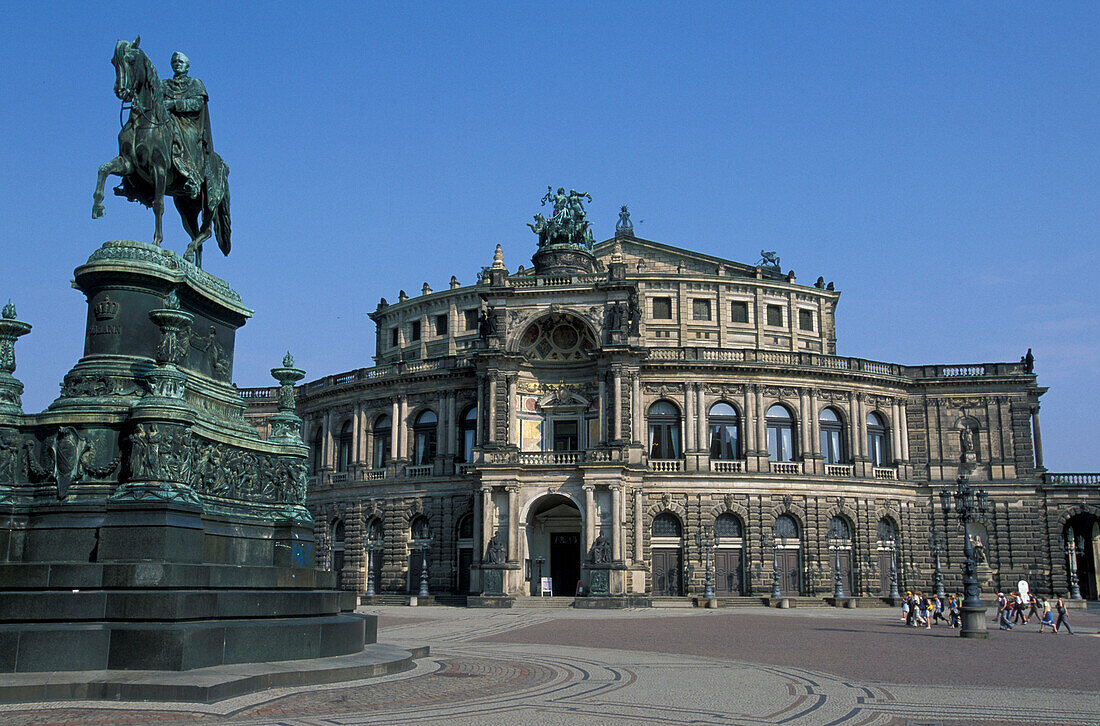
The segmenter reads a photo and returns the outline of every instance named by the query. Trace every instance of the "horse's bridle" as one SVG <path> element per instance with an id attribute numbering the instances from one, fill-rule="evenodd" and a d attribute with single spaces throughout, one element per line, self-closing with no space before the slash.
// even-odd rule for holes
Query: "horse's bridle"
<path id="1" fill-rule="evenodd" d="M 135 109 L 138 114 L 147 121 L 150 126 L 157 127 L 163 126 L 167 124 L 168 120 L 158 122 L 151 118 L 144 107 L 137 101 L 138 95 L 136 91 L 128 86 L 121 87 L 121 90 L 131 96 L 130 107 L 126 106 L 126 101 L 124 98 L 120 100 L 120 128 L 125 128 L 124 114 L 127 109 Z M 130 73 L 128 71 L 126 74 L 128 82 Z"/>

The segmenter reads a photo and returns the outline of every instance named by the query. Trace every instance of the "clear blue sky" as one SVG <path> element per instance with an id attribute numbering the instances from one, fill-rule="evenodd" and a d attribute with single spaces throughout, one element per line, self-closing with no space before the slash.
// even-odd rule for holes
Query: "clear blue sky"
<path id="1" fill-rule="evenodd" d="M 226 259 L 208 245 L 205 268 L 232 283 L 257 314 L 239 334 L 234 379 L 242 387 L 272 384 L 267 372 L 289 347 L 311 378 L 372 364 L 374 330 L 366 315 L 381 297 L 445 286 L 452 273 L 467 284 L 501 242 L 507 266 L 529 265 L 535 239 L 526 227 L 548 183 L 588 191 L 596 238 L 612 235 L 618 204 L 630 204 L 638 236 L 748 262 L 771 249 L 807 284 L 822 275 L 843 291 L 837 318 L 840 354 L 913 364 L 1016 360 L 1032 346 L 1045 396 L 1042 416 L 1047 467 L 1057 471 L 1100 470 L 1095 444 L 1100 431 L 1100 295 L 1097 291 L 1100 170 L 1100 4 L 1084 3 L 720 3 L 388 3 L 82 3 L 19 3 L 6 8 L 0 55 L 0 167 L 3 171 L 1 298 L 11 297 L 34 330 L 16 346 L 27 411 L 44 409 L 82 350 L 84 298 L 66 285 L 75 267 L 106 239 L 152 239 L 152 213 L 109 194 L 105 219 L 89 218 L 96 168 L 116 154 L 119 109 L 110 57 L 116 40 L 137 35 L 164 77 L 173 51 L 183 50 L 210 93 L 214 145 L 231 166 L 233 253 Z M 166 211 L 166 245 L 181 252 L 186 241 L 174 211 Z"/>

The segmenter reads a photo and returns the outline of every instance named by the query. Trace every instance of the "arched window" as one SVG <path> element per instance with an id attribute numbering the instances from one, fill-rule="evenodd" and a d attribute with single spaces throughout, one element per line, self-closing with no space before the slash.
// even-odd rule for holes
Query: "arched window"
<path id="1" fill-rule="evenodd" d="M 416 540 L 429 540 L 433 538 L 429 521 L 426 516 L 417 516 L 410 524 L 410 529 L 411 539 Z"/>
<path id="2" fill-rule="evenodd" d="M 380 543 L 384 540 L 383 526 L 380 519 L 373 519 L 368 526 L 368 541 L 372 543 Z"/>
<path id="3" fill-rule="evenodd" d="M 310 443 L 310 470 L 312 474 L 318 474 L 322 466 L 323 444 L 323 430 L 318 426 Z"/>
<path id="4" fill-rule="evenodd" d="M 478 412 L 476 404 L 467 409 L 462 418 L 460 425 L 460 436 L 461 462 L 472 462 L 473 458 L 473 451 L 476 441 L 476 435 Z"/>
<path id="5" fill-rule="evenodd" d="M 877 527 L 877 534 L 880 545 L 887 546 L 892 546 L 897 541 L 897 533 L 894 524 L 885 517 L 879 520 Z"/>
<path id="6" fill-rule="evenodd" d="M 349 470 L 352 460 L 353 431 L 351 422 L 348 421 L 343 424 L 339 435 L 337 451 L 336 471 L 345 472 Z"/>
<path id="7" fill-rule="evenodd" d="M 769 459 L 776 462 L 790 462 L 795 460 L 796 453 L 794 448 L 795 434 L 795 427 L 791 413 L 783 406 L 777 404 L 768 409 L 766 418 Z"/>
<path id="8" fill-rule="evenodd" d="M 827 539 L 837 542 L 842 546 L 851 546 L 852 532 L 850 524 L 844 517 L 839 516 L 835 516 L 829 521 Z"/>
<path id="9" fill-rule="evenodd" d="M 663 512 L 654 518 L 652 529 L 653 537 L 671 537 L 680 538 L 682 534 L 682 528 L 679 519 L 673 514 L 669 512 Z"/>
<path id="10" fill-rule="evenodd" d="M 844 430 L 840 417 L 833 408 L 824 408 L 819 415 L 820 429 L 821 451 L 825 464 L 840 464 L 848 461 L 848 455 Z"/>
<path id="11" fill-rule="evenodd" d="M 788 515 L 781 515 L 775 519 L 774 531 L 774 535 L 783 539 L 798 539 L 799 535 L 799 530 L 798 525 L 794 518 Z"/>
<path id="12" fill-rule="evenodd" d="M 376 419 L 372 428 L 372 437 L 373 453 L 372 468 L 381 470 L 389 460 L 390 456 L 392 426 L 390 416 L 382 415 Z"/>
<path id="13" fill-rule="evenodd" d="M 721 514 L 716 518 L 714 528 L 715 535 L 725 539 L 741 539 L 743 536 L 743 530 L 739 518 L 728 512 Z"/>
<path id="14" fill-rule="evenodd" d="M 649 458 L 658 460 L 679 459 L 681 455 L 680 436 L 680 419 L 679 410 L 671 403 L 667 401 L 657 401 L 648 408 L 649 444 Z"/>
<path id="15" fill-rule="evenodd" d="M 736 410 L 729 404 L 721 401 L 712 406 L 709 413 L 710 458 L 718 460 L 734 460 L 740 458 L 739 435 L 739 418 Z"/>
<path id="16" fill-rule="evenodd" d="M 465 515 L 459 522 L 457 529 L 457 538 L 460 540 L 471 540 L 473 537 L 473 517 L 470 515 Z"/>
<path id="17" fill-rule="evenodd" d="M 435 413 L 429 409 L 419 414 L 414 425 L 414 432 L 415 446 L 413 458 L 415 465 L 424 465 L 431 464 L 436 454 L 437 434 L 437 427 L 438 419 Z"/>
<path id="18" fill-rule="evenodd" d="M 876 413 L 870 413 L 867 418 L 868 457 L 874 467 L 886 466 L 889 461 L 888 438 L 888 430 L 882 418 Z"/>

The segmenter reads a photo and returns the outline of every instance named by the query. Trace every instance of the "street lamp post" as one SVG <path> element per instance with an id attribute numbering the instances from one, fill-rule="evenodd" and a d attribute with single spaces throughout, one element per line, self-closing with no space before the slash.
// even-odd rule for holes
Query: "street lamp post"
<path id="1" fill-rule="evenodd" d="M 1068 561 L 1068 581 L 1070 592 L 1070 599 L 1077 600 L 1083 599 L 1080 589 L 1076 563 L 1077 556 L 1076 541 L 1075 535 L 1071 527 L 1065 534 L 1063 545 L 1063 549 Z"/>
<path id="2" fill-rule="evenodd" d="M 422 557 L 420 580 L 420 585 L 418 597 L 429 597 L 428 578 L 428 568 L 427 553 L 430 547 L 430 542 L 424 542 L 421 547 Z"/>
<path id="3" fill-rule="evenodd" d="M 840 568 L 840 544 L 842 540 L 840 533 L 832 529 L 826 536 L 827 546 L 834 553 L 834 578 L 833 597 L 838 600 L 844 598 L 844 592 L 842 578 Z"/>
<path id="4" fill-rule="evenodd" d="M 934 568 L 933 575 L 934 592 L 937 597 L 944 598 L 946 595 L 943 580 L 941 566 L 941 555 L 946 547 L 942 533 L 935 533 L 929 537 L 929 545 L 933 558 L 933 564 Z"/>
<path id="5" fill-rule="evenodd" d="M 537 593 L 540 597 L 542 595 L 541 582 L 541 573 L 543 565 L 545 562 L 545 557 L 539 556 L 533 560 L 536 566 L 537 576 Z"/>
<path id="6" fill-rule="evenodd" d="M 891 542 L 890 557 L 890 586 L 889 597 L 893 599 L 899 599 L 900 595 L 898 583 L 897 552 L 896 547 L 896 543 Z"/>
<path id="7" fill-rule="evenodd" d="M 782 598 L 782 593 L 779 580 L 779 574 L 778 553 L 779 545 L 781 538 L 779 534 L 777 526 L 773 524 L 773 583 L 771 595 L 772 599 L 778 600 Z"/>
<path id="8" fill-rule="evenodd" d="M 714 579 L 714 573 L 712 557 L 713 550 L 719 543 L 719 537 L 711 528 L 704 526 L 695 535 L 696 544 L 701 550 L 704 556 L 705 579 L 704 586 L 704 599 L 711 600 L 715 598 Z"/>
<path id="9" fill-rule="evenodd" d="M 374 575 L 375 565 L 375 553 L 382 549 L 383 543 L 377 539 L 368 540 L 367 551 L 368 560 L 367 565 L 367 583 L 366 596 L 375 596 L 375 579 Z"/>
<path id="10" fill-rule="evenodd" d="M 976 638 L 988 638 L 986 609 L 980 597 L 980 590 L 976 575 L 976 561 L 969 530 L 970 523 L 978 520 L 988 512 L 988 494 L 983 488 L 973 489 L 969 483 L 969 470 L 961 465 L 955 491 L 940 495 L 945 507 L 945 514 L 953 511 L 963 527 L 964 539 L 964 552 L 963 575 L 964 600 L 961 606 L 962 618 L 961 637 Z"/>

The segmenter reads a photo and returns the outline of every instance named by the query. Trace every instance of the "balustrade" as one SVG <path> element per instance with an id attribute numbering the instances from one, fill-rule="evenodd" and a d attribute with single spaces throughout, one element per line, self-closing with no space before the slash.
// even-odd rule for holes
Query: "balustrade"
<path id="1" fill-rule="evenodd" d="M 745 462 L 738 460 L 715 460 L 711 459 L 711 472 L 722 473 L 743 473 L 745 470 Z"/>

